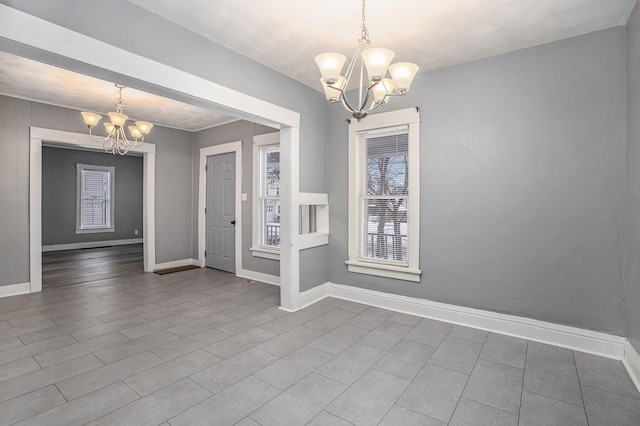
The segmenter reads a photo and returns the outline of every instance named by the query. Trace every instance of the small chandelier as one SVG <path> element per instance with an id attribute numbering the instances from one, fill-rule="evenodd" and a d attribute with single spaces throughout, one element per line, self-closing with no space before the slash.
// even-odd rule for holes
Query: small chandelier
<path id="1" fill-rule="evenodd" d="M 321 80 L 327 100 L 333 103 L 342 102 L 343 106 L 359 121 L 372 111 L 388 102 L 389 97 L 406 94 L 418 69 L 417 65 L 410 63 L 402 63 L 390 64 L 395 54 L 391 50 L 383 48 L 372 48 L 371 43 L 365 21 L 365 0 L 362 0 L 362 11 L 361 36 L 358 42 L 358 46 L 344 76 L 340 74 L 347 57 L 339 53 L 326 53 L 316 56 L 315 60 L 322 74 Z M 358 104 L 354 107 L 346 98 L 347 86 L 358 61 L 360 59 L 360 72 Z M 368 82 L 364 81 L 364 66 L 368 75 Z M 370 94 L 373 93 L 373 100 L 369 105 Z M 388 70 L 392 78 L 386 78 Z"/>
<path id="2" fill-rule="evenodd" d="M 117 98 L 116 111 L 107 113 L 112 122 L 104 123 L 108 136 L 101 138 L 97 138 L 93 136 L 92 131 L 93 126 L 97 125 L 102 118 L 101 115 L 89 112 L 81 112 L 85 123 L 89 129 L 89 135 L 94 141 L 103 143 L 103 147 L 106 153 L 125 155 L 131 148 L 139 147 L 144 141 L 144 138 L 150 131 L 153 126 L 150 122 L 136 121 L 134 126 L 128 126 L 129 131 L 133 140 L 129 140 L 126 136 L 124 129 L 128 116 L 124 115 L 124 106 L 122 96 L 122 90 L 126 87 L 115 83 L 115 87 L 119 90 L 113 95 Z"/>

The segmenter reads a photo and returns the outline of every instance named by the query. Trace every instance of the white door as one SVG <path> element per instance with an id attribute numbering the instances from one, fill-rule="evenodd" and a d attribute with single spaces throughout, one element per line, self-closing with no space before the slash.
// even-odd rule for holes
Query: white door
<path id="1" fill-rule="evenodd" d="M 207 177 L 206 224 L 206 241 L 205 264 L 208 267 L 235 273 L 235 153 L 207 156 L 207 168 L 206 173 Z"/>

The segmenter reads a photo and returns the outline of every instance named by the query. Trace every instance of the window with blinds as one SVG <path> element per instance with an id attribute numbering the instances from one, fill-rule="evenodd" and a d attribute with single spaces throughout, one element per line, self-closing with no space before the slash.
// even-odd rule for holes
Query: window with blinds
<path id="1" fill-rule="evenodd" d="M 77 164 L 78 191 L 77 232 L 88 231 L 109 231 L 113 229 L 113 191 L 114 167 L 106 167 Z"/>
<path id="2" fill-rule="evenodd" d="M 358 133 L 360 144 L 360 191 L 361 230 L 360 254 L 362 258 L 404 265 L 408 264 L 408 248 L 409 228 L 407 218 L 407 202 L 409 195 L 409 163 L 408 126 L 396 127 Z"/>
<path id="3" fill-rule="evenodd" d="M 358 121 L 352 120 L 349 125 L 349 139 L 348 258 L 345 262 L 349 272 L 372 275 L 406 281 L 420 282 L 422 272 L 419 267 L 420 258 L 420 115 L 417 107 L 369 115 L 365 120 Z"/>

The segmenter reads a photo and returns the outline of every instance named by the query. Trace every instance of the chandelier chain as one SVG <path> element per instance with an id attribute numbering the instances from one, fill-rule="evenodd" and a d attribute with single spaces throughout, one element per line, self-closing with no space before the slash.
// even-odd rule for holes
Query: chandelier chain
<path id="1" fill-rule="evenodd" d="M 359 41 L 361 43 L 370 47 L 371 43 L 368 30 L 366 24 L 365 19 L 366 21 L 365 12 L 365 0 L 363 0 L 362 3 L 362 14 L 361 33 L 361 37 Z"/>
<path id="2" fill-rule="evenodd" d="M 115 84 L 116 88 L 118 88 L 118 92 L 114 92 L 114 97 L 115 97 L 117 101 L 116 106 L 116 112 L 122 114 L 124 114 L 124 107 L 125 107 L 123 103 L 122 92 L 125 87 L 125 86 L 119 84 Z"/>

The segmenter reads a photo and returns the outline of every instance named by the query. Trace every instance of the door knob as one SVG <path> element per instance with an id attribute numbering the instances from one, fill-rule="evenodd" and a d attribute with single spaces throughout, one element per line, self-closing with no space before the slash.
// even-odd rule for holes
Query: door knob
<path id="1" fill-rule="evenodd" d="M 234 225 L 236 224 L 236 221 L 234 220 L 230 222 L 233 226 Z"/>

